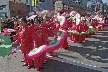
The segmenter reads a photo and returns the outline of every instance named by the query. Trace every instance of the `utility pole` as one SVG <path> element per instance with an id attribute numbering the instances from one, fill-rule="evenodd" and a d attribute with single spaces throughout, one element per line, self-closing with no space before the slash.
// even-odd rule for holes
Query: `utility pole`
<path id="1" fill-rule="evenodd" d="M 29 0 L 30 4 L 30 14 L 32 11 L 32 0 Z"/>
<path id="2" fill-rule="evenodd" d="M 99 11 L 98 10 L 98 7 L 97 0 L 96 1 L 95 12 Z"/>
<path id="3" fill-rule="evenodd" d="M 102 1 L 102 14 L 104 15 L 105 14 L 104 9 L 105 9 L 104 4 Z"/>
<path id="4" fill-rule="evenodd" d="M 37 0 L 29 0 L 30 2 L 30 13 L 32 12 L 32 8 L 36 13 L 36 4 Z"/>
<path id="5" fill-rule="evenodd" d="M 36 4 L 37 0 L 34 0 L 34 11 L 36 14 Z"/>
<path id="6" fill-rule="evenodd" d="M 108 14 L 108 2 L 105 4 L 107 4 L 106 11 L 105 13 Z"/>

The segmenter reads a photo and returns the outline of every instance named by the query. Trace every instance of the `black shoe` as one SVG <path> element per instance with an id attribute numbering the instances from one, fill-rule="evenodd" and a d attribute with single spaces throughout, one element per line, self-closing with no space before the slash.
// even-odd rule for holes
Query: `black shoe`
<path id="1" fill-rule="evenodd" d="M 21 60 L 21 62 L 24 62 L 24 60 Z"/>
<path id="2" fill-rule="evenodd" d="M 28 69 L 31 69 L 32 67 L 33 66 L 28 66 Z"/>
<path id="3" fill-rule="evenodd" d="M 45 64 L 47 63 L 47 60 L 46 60 L 42 63 Z"/>
<path id="4" fill-rule="evenodd" d="M 40 68 L 35 69 L 38 71 L 40 71 Z"/>
<path id="5" fill-rule="evenodd" d="M 27 64 L 23 64 L 23 66 L 29 66 Z"/>
<path id="6" fill-rule="evenodd" d="M 29 69 L 31 69 L 31 67 L 26 68 Z"/>
<path id="7" fill-rule="evenodd" d="M 43 66 L 39 68 L 37 68 L 37 71 L 41 71 L 39 70 L 43 69 Z"/>

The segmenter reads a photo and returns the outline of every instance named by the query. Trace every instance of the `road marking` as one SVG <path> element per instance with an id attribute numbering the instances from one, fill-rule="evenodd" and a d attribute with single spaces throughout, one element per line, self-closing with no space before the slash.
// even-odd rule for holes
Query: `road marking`
<path id="1" fill-rule="evenodd" d="M 80 62 L 71 61 L 59 58 L 55 57 L 50 57 L 46 56 L 50 59 L 55 60 L 62 62 L 64 62 L 70 64 L 79 66 L 91 69 L 103 72 L 108 72 L 108 69 L 100 68 L 98 67 L 85 64 L 83 62 L 79 63 Z"/>

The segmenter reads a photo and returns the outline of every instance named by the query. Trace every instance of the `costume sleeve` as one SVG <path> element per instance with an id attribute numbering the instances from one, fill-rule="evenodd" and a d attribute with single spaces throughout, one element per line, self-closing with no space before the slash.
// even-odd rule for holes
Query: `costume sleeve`
<path id="1" fill-rule="evenodd" d="M 24 32 L 23 35 L 21 42 L 23 44 L 29 44 L 30 34 L 28 27 L 27 29 L 26 27 Z"/>
<path id="2" fill-rule="evenodd" d="M 56 29 L 55 27 L 54 32 L 56 32 L 57 33 L 60 27 L 59 23 L 57 26 L 56 24 Z"/>
<path id="3" fill-rule="evenodd" d="M 12 37 L 15 38 L 13 39 L 17 40 L 19 35 L 18 33 Z"/>
<path id="4" fill-rule="evenodd" d="M 16 35 L 13 36 L 13 39 L 17 40 L 19 37 L 19 30 L 16 30 Z"/>
<path id="5" fill-rule="evenodd" d="M 46 32 L 45 33 L 52 35 L 53 33 L 53 31 L 49 29 L 45 28 L 42 29 Z"/>
<path id="6" fill-rule="evenodd" d="M 38 45 L 37 44 L 37 37 L 35 33 L 35 31 L 36 30 L 32 29 L 32 36 L 31 34 L 34 46 Z"/>

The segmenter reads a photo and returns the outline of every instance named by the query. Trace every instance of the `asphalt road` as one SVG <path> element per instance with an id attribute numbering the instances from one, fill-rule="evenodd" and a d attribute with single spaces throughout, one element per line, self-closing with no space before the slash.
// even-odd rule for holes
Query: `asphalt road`
<path id="1" fill-rule="evenodd" d="M 101 31 L 100 31 L 91 37 L 87 38 L 86 38 L 85 42 L 81 43 L 74 43 L 70 41 L 69 42 L 69 37 L 68 39 L 70 47 L 66 50 L 62 49 L 60 49 L 56 51 L 55 52 L 55 56 L 53 57 L 48 57 L 48 61 L 47 63 L 43 65 L 43 69 L 40 70 L 40 72 L 103 72 L 108 72 L 108 26 L 107 28 Z M 4 58 L 0 58 L 0 72 L 39 72 L 39 71 L 33 68 L 29 69 L 28 70 L 26 66 L 21 66 L 24 64 L 20 62 L 22 60 L 22 56 L 20 51 L 17 51 L 16 53 L 8 57 L 8 56 Z M 52 39 L 54 38 L 50 37 L 48 38 Z"/>

